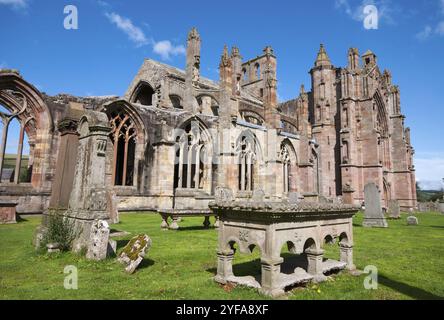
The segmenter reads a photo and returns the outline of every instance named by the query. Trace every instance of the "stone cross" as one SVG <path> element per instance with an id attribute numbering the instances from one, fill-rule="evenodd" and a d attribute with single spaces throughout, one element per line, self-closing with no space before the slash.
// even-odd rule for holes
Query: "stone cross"
<path id="1" fill-rule="evenodd" d="M 369 183 L 364 187 L 365 203 L 365 212 L 363 224 L 364 227 L 380 227 L 384 228 L 388 227 L 386 220 L 382 211 L 380 193 L 375 183 Z"/>

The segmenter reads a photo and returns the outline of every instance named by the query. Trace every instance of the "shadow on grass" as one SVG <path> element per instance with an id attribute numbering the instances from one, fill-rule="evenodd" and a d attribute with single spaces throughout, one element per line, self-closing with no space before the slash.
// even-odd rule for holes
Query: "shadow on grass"
<path id="1" fill-rule="evenodd" d="M 307 258 L 303 255 L 298 255 L 287 253 L 282 254 L 282 258 L 284 258 L 284 261 L 281 265 L 281 273 L 288 274 L 293 274 L 296 267 L 298 267 L 307 270 L 308 264 Z M 233 263 L 233 273 L 237 276 L 241 277 L 246 276 L 254 276 L 256 277 L 261 274 L 261 260 L 262 259 L 258 258 L 253 260 L 241 263 Z M 206 270 L 206 271 L 215 275 L 218 269 L 213 267 Z"/>
<path id="2" fill-rule="evenodd" d="M 216 229 L 216 228 L 212 226 L 208 227 L 200 226 L 191 226 L 187 227 L 179 227 L 179 229 L 175 231 L 196 231 L 198 230 L 203 231 L 208 230 L 212 230 Z"/>
<path id="3" fill-rule="evenodd" d="M 19 215 L 17 215 L 16 218 L 16 222 L 19 223 L 28 222 L 28 220 L 24 218 L 23 218 Z"/>
<path id="4" fill-rule="evenodd" d="M 256 276 L 261 274 L 261 263 L 260 259 L 254 259 L 254 260 L 246 262 L 234 264 L 233 265 L 232 269 L 235 276 L 241 277 L 246 276 Z M 213 267 L 211 268 L 206 269 L 206 271 L 214 275 L 218 274 L 217 273 L 217 268 Z"/>
<path id="5" fill-rule="evenodd" d="M 432 228 L 437 228 L 444 229 L 444 226 L 428 226 Z"/>
<path id="6" fill-rule="evenodd" d="M 444 299 L 444 297 L 441 297 L 419 288 L 414 287 L 407 284 L 403 283 L 390 279 L 383 275 L 379 275 L 378 278 L 379 283 L 380 283 L 396 291 L 406 295 L 414 299 L 423 300 L 440 300 Z"/>
<path id="7" fill-rule="evenodd" d="M 131 240 L 116 240 L 117 244 L 117 251 L 120 251 L 118 250 L 126 246 L 126 244 Z"/>
<path id="8" fill-rule="evenodd" d="M 151 259 L 147 258 L 146 259 L 145 257 L 139 265 L 137 269 L 144 269 L 149 267 L 155 264 L 155 261 Z"/>

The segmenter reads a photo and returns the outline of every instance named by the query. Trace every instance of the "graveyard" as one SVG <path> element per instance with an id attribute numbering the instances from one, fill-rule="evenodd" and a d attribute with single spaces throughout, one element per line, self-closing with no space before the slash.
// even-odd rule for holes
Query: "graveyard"
<path id="1" fill-rule="evenodd" d="M 117 251 L 121 252 L 130 238 L 141 233 L 147 233 L 152 240 L 152 246 L 134 274 L 127 274 L 121 264 L 114 258 L 108 258 L 102 261 L 87 260 L 83 255 L 70 252 L 49 254 L 45 252 L 36 252 L 31 243 L 35 229 L 41 222 L 41 217 L 25 217 L 16 224 L 0 226 L 0 299 L 175 299 L 269 299 L 256 290 L 240 286 L 218 284 L 213 280 L 217 269 L 216 249 L 217 245 L 217 230 L 213 228 L 203 229 L 201 218 L 185 218 L 180 223 L 180 229 L 164 231 L 160 228 L 161 218 L 158 214 L 148 213 L 120 214 L 120 224 L 110 225 L 111 230 L 126 231 L 130 234 L 117 238 Z M 320 284 L 309 283 L 291 288 L 283 298 L 292 300 L 315 299 L 442 299 L 444 295 L 444 273 L 442 266 L 443 246 L 439 245 L 444 239 L 444 215 L 437 213 L 415 213 L 420 225 L 407 226 L 407 217 L 411 215 L 402 213 L 400 220 L 387 219 L 388 228 L 362 228 L 363 213 L 359 212 L 353 219 L 354 245 L 354 263 L 359 271 L 370 265 L 376 266 L 378 270 L 378 289 L 368 291 L 363 285 L 366 275 L 354 276 L 345 271 L 333 275 Z M 255 249 L 251 255 L 236 254 L 233 263 L 233 273 L 238 276 L 260 273 L 259 251 Z M 64 289 L 64 269 L 68 264 L 78 267 L 78 290 L 68 290 Z M 338 244 L 324 246 L 326 258 L 339 259 Z M 285 260 L 291 260 L 291 255 L 284 248 L 281 255 Z"/>

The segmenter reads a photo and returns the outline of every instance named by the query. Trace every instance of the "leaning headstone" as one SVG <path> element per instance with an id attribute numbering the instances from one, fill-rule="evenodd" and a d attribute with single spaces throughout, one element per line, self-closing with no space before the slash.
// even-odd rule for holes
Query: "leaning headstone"
<path id="1" fill-rule="evenodd" d="M 400 206 L 398 200 L 390 200 L 389 203 L 388 214 L 390 218 L 394 219 L 398 219 L 401 217 L 400 214 Z"/>
<path id="2" fill-rule="evenodd" d="M 95 220 L 92 224 L 90 234 L 90 239 L 86 256 L 87 259 L 93 260 L 97 260 L 97 261 L 106 259 L 108 252 L 110 230 L 109 226 L 107 222 L 103 220 Z"/>
<path id="3" fill-rule="evenodd" d="M 388 227 L 386 220 L 382 211 L 380 193 L 375 183 L 370 183 L 365 186 L 364 190 L 365 200 L 365 212 L 363 224 L 364 227 L 380 227 L 384 228 Z"/>
<path id="4" fill-rule="evenodd" d="M 146 253 L 151 246 L 152 240 L 146 235 L 138 235 L 130 240 L 128 244 L 124 248 L 119 256 L 118 261 L 126 265 L 125 271 L 130 274 L 134 273 L 136 269 L 142 261 Z"/>
<path id="5" fill-rule="evenodd" d="M 417 225 L 419 224 L 418 219 L 414 216 L 409 216 L 407 219 L 407 225 Z"/>

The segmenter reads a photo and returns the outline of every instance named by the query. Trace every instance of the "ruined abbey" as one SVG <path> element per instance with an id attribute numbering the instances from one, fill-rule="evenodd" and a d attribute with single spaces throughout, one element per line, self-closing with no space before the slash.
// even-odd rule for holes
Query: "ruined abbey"
<path id="1" fill-rule="evenodd" d="M 311 91 L 305 90 L 303 85 L 295 99 L 280 103 L 277 99 L 277 58 L 272 48 L 268 45 L 259 56 L 249 60 L 243 58 L 238 47 L 224 48 L 220 60 L 220 77 L 218 83 L 200 76 L 201 40 L 198 31 L 193 29 L 188 33 L 185 71 L 150 59 L 145 60 L 123 97 L 85 98 L 67 95 L 47 96 L 29 83 L 15 70 L 0 70 L 0 105 L 9 112 L 0 112 L 3 123 L 0 153 L 0 200 L 17 201 L 17 213 L 41 213 L 50 208 L 69 209 L 72 193 L 88 192 L 93 201 L 100 191 L 82 188 L 83 181 L 76 181 L 76 166 L 80 157 L 87 162 L 92 149 L 104 162 L 95 161 L 81 174 L 85 177 L 94 177 L 95 170 L 105 170 L 104 180 L 94 179 L 97 189 L 109 191 L 119 211 L 207 210 L 218 186 L 231 189 L 236 198 L 251 198 L 255 190 L 261 190 L 266 198 L 277 202 L 293 193 L 310 201 L 338 199 L 347 204 L 361 205 L 364 200 L 364 185 L 373 181 L 379 188 L 382 206 L 387 208 L 389 200 L 398 200 L 403 211 L 416 207 L 415 171 L 412 160 L 414 151 L 411 145 L 409 128 L 405 128 L 400 105 L 400 90 L 392 81 L 390 72 L 379 70 L 376 55 L 369 50 L 361 56 L 355 48 L 348 49 L 348 66 L 335 68 L 322 44 L 311 69 Z M 17 155 L 10 169 L 6 167 L 5 145 L 8 139 L 8 125 L 15 118 L 20 124 Z M 92 122 L 87 133 L 79 124 L 88 110 L 103 115 Z M 91 150 L 81 144 L 81 138 L 97 132 L 101 134 Z M 25 166 L 21 163 L 25 135 L 29 144 L 30 154 Z"/>

